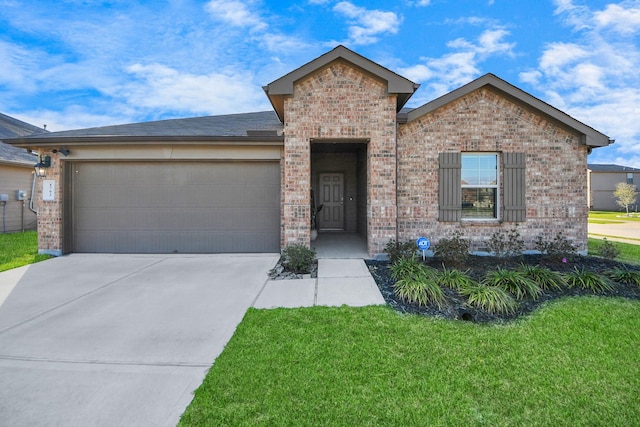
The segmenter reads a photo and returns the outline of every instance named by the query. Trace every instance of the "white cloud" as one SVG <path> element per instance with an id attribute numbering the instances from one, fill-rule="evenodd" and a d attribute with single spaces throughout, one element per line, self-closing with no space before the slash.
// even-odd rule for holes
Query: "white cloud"
<path id="1" fill-rule="evenodd" d="M 421 59 L 423 63 L 410 67 L 399 69 L 400 74 L 418 83 L 424 83 L 420 91 L 412 102 L 426 102 L 444 94 L 478 77 L 480 73 L 479 64 L 491 56 L 500 55 L 511 55 L 515 44 L 504 41 L 509 33 L 502 29 L 489 29 L 480 34 L 476 42 L 472 42 L 461 38 L 450 41 L 447 46 L 457 51 L 435 58 L 425 57 Z"/>
<path id="2" fill-rule="evenodd" d="M 335 5 L 333 10 L 349 19 L 350 26 L 348 30 L 349 34 L 349 43 L 355 45 L 365 45 L 374 43 L 378 41 L 378 36 L 386 33 L 393 34 L 397 33 L 402 20 L 396 13 L 392 12 L 377 10 L 369 10 L 365 8 L 359 7 L 349 2 L 343 1 Z"/>
<path id="3" fill-rule="evenodd" d="M 252 84 L 254 77 L 250 72 L 232 72 L 224 73 L 216 72 L 205 75 L 197 75 L 179 72 L 175 69 L 159 64 L 146 65 L 136 64 L 128 67 L 128 72 L 136 77 L 135 81 L 126 85 L 122 92 L 130 104 L 137 108 L 154 109 L 165 111 L 179 111 L 192 114 L 222 114 L 230 111 L 239 112 L 255 111 L 263 108 L 268 110 L 268 104 L 264 95 L 261 91 L 259 85 Z"/>
<path id="4" fill-rule="evenodd" d="M 640 86 L 640 48 L 632 37 L 640 31 L 640 1 L 623 2 L 594 11 L 582 6 L 575 6 L 571 0 L 556 1 L 556 13 L 577 31 L 575 41 L 571 43 L 557 42 L 546 45 L 539 59 L 537 68 L 520 73 L 520 79 L 539 90 L 551 104 L 618 141 L 612 147 L 596 150 L 590 160 L 616 162 L 630 166 L 640 167 Z"/>
<path id="5" fill-rule="evenodd" d="M 249 27 L 255 31 L 267 29 L 267 25 L 263 20 L 259 14 L 249 8 L 250 3 L 233 0 L 211 0 L 206 4 L 205 8 L 213 17 L 236 27 Z"/>
<path id="6" fill-rule="evenodd" d="M 626 9 L 619 5 L 615 4 L 608 4 L 604 11 L 594 12 L 594 20 L 598 27 L 603 28 L 612 28 L 613 30 L 623 34 L 629 34 L 640 33 L 640 5 L 632 6 Z"/>

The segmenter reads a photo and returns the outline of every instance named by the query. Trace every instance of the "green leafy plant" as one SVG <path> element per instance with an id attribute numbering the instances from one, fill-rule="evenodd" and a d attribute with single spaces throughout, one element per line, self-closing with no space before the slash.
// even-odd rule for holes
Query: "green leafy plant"
<path id="1" fill-rule="evenodd" d="M 463 238 L 461 231 L 456 231 L 451 238 L 443 238 L 436 244 L 434 253 L 435 257 L 447 263 L 456 264 L 463 264 L 468 259 L 470 243 L 469 240 Z"/>
<path id="2" fill-rule="evenodd" d="M 607 278 L 602 276 L 597 273 L 588 270 L 575 268 L 574 271 L 565 274 L 567 285 L 573 287 L 577 287 L 599 293 L 613 289 L 613 287 Z"/>
<path id="3" fill-rule="evenodd" d="M 410 241 L 401 242 L 392 240 L 386 244 L 383 252 L 387 254 L 391 263 L 394 263 L 401 258 L 413 258 L 416 253 L 416 246 L 414 242 Z"/>
<path id="4" fill-rule="evenodd" d="M 520 272 L 533 281 L 543 290 L 552 289 L 561 289 L 566 283 L 564 277 L 559 273 L 544 267 L 538 266 L 531 266 L 522 264 L 519 269 Z"/>
<path id="5" fill-rule="evenodd" d="M 443 265 L 443 270 L 439 273 L 437 278 L 438 282 L 441 286 L 445 286 L 459 291 L 478 285 L 478 284 L 473 278 L 468 275 L 468 270 L 464 272 L 456 269 L 448 269 Z"/>
<path id="6" fill-rule="evenodd" d="M 287 246 L 282 252 L 283 264 L 286 268 L 295 273 L 309 273 L 312 266 L 315 260 L 316 255 L 316 251 L 301 244 L 293 244 Z"/>
<path id="7" fill-rule="evenodd" d="M 522 254 L 524 247 L 524 242 L 516 226 L 512 229 L 507 231 L 505 230 L 499 230 L 493 233 L 487 245 L 490 251 L 497 257 L 513 257 Z"/>
<path id="8" fill-rule="evenodd" d="M 510 294 L 502 288 L 497 286 L 488 286 L 480 284 L 482 285 L 479 285 L 460 290 L 462 294 L 468 297 L 468 304 L 478 308 L 483 309 L 491 313 L 505 313 L 507 314 L 514 313 L 517 307 L 516 301 L 512 298 Z"/>
<path id="9" fill-rule="evenodd" d="M 444 294 L 437 280 L 437 270 L 423 264 L 415 258 L 400 258 L 391 267 L 391 275 L 396 281 L 393 286 L 395 294 L 401 299 L 409 303 L 425 306 L 431 303 L 435 303 L 440 307 L 444 300 Z"/>
<path id="10" fill-rule="evenodd" d="M 496 271 L 488 272 L 482 282 L 485 286 L 493 286 L 502 288 L 510 292 L 519 300 L 528 296 L 536 300 L 541 295 L 542 291 L 538 284 L 529 278 L 524 274 L 521 271 L 498 268 Z"/>
<path id="11" fill-rule="evenodd" d="M 640 286 L 640 272 L 631 270 L 624 268 L 617 267 L 607 272 L 607 275 L 610 279 L 620 283 L 633 284 Z"/>
<path id="12" fill-rule="evenodd" d="M 604 238 L 602 244 L 599 249 L 599 255 L 604 258 L 612 260 L 619 256 L 620 252 L 616 246 L 605 238 Z"/>

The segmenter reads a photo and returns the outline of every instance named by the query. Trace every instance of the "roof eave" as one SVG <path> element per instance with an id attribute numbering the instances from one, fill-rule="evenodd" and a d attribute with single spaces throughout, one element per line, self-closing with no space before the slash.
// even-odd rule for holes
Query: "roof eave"
<path id="1" fill-rule="evenodd" d="M 99 136 L 58 137 L 40 138 L 35 137 L 29 138 L 19 138 L 3 141 L 17 147 L 28 148 L 43 148 L 62 145 L 67 146 L 117 145 L 128 145 L 132 144 L 145 145 L 160 145 L 164 144 L 179 145 L 223 145 L 227 144 L 238 145 L 245 145 L 280 146 L 284 144 L 284 135 L 270 136 L 140 136 L 103 135 Z"/>
<path id="2" fill-rule="evenodd" d="M 489 73 L 463 86 L 413 110 L 408 113 L 408 123 L 478 89 L 485 86 L 491 86 L 517 102 L 527 105 L 535 109 L 544 115 L 563 125 L 572 129 L 582 135 L 581 142 L 585 145 L 591 147 L 603 147 L 615 142 L 607 136 L 568 115 L 560 110 L 516 87 L 494 75 Z"/>

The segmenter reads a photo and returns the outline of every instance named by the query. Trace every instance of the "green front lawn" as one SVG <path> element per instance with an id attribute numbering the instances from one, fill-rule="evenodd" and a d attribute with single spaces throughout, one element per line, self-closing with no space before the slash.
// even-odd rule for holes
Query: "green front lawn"
<path id="1" fill-rule="evenodd" d="M 622 221 L 640 221 L 640 213 L 629 212 L 631 216 L 627 217 L 626 215 L 626 211 L 590 211 L 588 217 L 588 221 L 591 223 L 601 224 L 614 223 L 618 223 Z"/>
<path id="2" fill-rule="evenodd" d="M 500 425 L 555 426 L 584 425 L 636 425 L 640 417 L 640 365 L 636 357 L 640 342 L 640 301 L 601 297 L 580 297 L 556 302 L 528 317 L 507 325 L 484 325 L 399 314 L 388 307 L 342 308 L 317 307 L 300 309 L 249 310 L 233 337 L 213 366 L 181 419 L 181 426 L 359 425 L 420 426 Z"/>
<path id="3" fill-rule="evenodd" d="M 22 233 L 0 234 L 0 272 L 41 261 L 47 259 L 52 258 L 48 255 L 39 255 L 37 248 L 37 231 L 28 231 Z"/>
<path id="4" fill-rule="evenodd" d="M 640 265 L 640 240 L 637 245 L 635 244 L 621 243 L 607 240 L 612 244 L 621 252 L 615 260 L 637 265 Z M 599 256 L 600 251 L 600 247 L 604 244 L 604 240 L 599 239 L 589 238 L 588 241 L 588 251 L 589 255 Z"/>

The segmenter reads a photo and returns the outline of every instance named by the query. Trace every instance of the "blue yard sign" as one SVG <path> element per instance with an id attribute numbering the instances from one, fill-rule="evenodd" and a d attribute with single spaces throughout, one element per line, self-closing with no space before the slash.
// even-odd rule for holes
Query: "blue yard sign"
<path id="1" fill-rule="evenodd" d="M 422 256 L 424 262 L 426 253 L 425 255 L 426 250 L 428 250 L 430 246 L 430 242 L 428 238 L 424 237 L 421 237 L 417 239 L 416 243 L 418 247 L 422 252 Z"/>
<path id="2" fill-rule="evenodd" d="M 421 237 L 417 239 L 416 243 L 417 245 L 420 250 L 424 251 L 428 250 L 430 246 L 430 242 L 428 238 L 425 237 Z"/>

